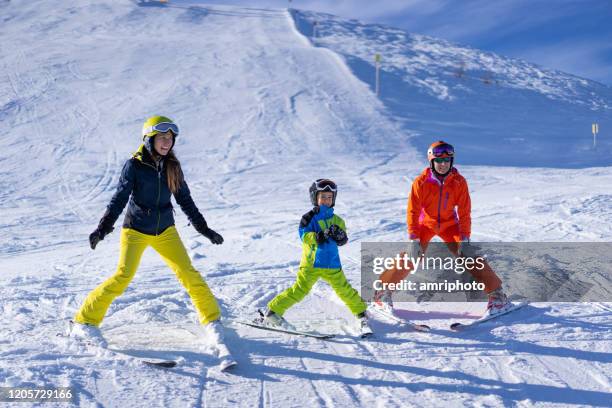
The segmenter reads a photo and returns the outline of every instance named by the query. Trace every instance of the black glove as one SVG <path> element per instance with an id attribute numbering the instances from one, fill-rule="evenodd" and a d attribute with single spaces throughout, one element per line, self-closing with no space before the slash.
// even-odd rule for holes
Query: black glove
<path id="1" fill-rule="evenodd" d="M 195 229 L 201 234 L 210 240 L 213 244 L 218 245 L 222 244 L 224 241 L 223 237 L 219 234 L 213 230 L 209 228 L 208 227 L 206 223 L 195 225 L 194 224 Z"/>
<path id="2" fill-rule="evenodd" d="M 93 251 L 99 242 L 104 239 L 104 237 L 114 230 L 112 218 L 109 209 L 107 208 L 102 218 L 101 219 L 97 228 L 94 232 L 90 234 L 89 238 L 90 246 Z"/>
<path id="3" fill-rule="evenodd" d="M 341 246 L 347 243 L 348 239 L 346 232 L 341 229 L 338 225 L 334 224 L 330 226 L 330 227 L 327 231 L 327 235 L 332 239 L 340 246 Z"/>
<path id="4" fill-rule="evenodd" d="M 220 244 L 223 242 L 223 238 L 217 233 L 213 230 L 208 227 L 206 221 L 199 223 L 194 223 L 193 225 L 196 230 L 201 234 L 207 238 L 214 244 Z"/>
<path id="5" fill-rule="evenodd" d="M 111 227 L 110 226 L 110 230 L 104 230 L 99 227 L 96 230 L 89 235 L 89 240 L 91 249 L 94 250 L 97 245 L 102 239 L 115 228 Z"/>
<path id="6" fill-rule="evenodd" d="M 302 227 L 306 227 L 311 221 L 315 214 L 319 213 L 319 207 L 317 206 L 302 216 L 300 223 L 301 228 Z"/>
<path id="7" fill-rule="evenodd" d="M 223 237 L 218 233 L 212 229 L 208 228 L 203 235 L 209 239 L 213 244 L 218 245 L 222 244 L 224 241 Z"/>
<path id="8" fill-rule="evenodd" d="M 327 242 L 328 237 L 329 238 L 327 234 L 328 230 L 324 230 L 326 231 L 320 231 L 316 233 L 316 243 L 320 245 L 326 242 Z"/>

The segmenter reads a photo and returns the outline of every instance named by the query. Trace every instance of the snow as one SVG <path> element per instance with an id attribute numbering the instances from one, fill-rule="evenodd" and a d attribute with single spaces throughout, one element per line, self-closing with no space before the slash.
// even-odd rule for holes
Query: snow
<path id="1" fill-rule="evenodd" d="M 399 304 L 404 316 L 434 327 L 431 333 L 408 332 L 379 320 L 371 322 L 378 336 L 366 341 L 355 340 L 350 327 L 355 321 L 328 286 L 319 282 L 308 297 L 285 315 L 294 324 L 340 334 L 332 341 L 293 337 L 230 324 L 232 319 L 249 317 L 292 282 L 301 256 L 296 223 L 309 208 L 307 189 L 314 178 L 332 177 L 340 186 L 336 210 L 347 222 L 350 243 L 340 251 L 347 278 L 358 287 L 361 241 L 405 241 L 405 203 L 411 180 L 425 167 L 424 147 L 440 136 L 457 145 L 457 168 L 467 177 L 472 195 L 474 240 L 515 241 L 609 242 L 612 236 L 610 129 L 612 125 L 612 91 L 601 84 L 440 40 L 314 12 L 205 5 L 194 1 L 142 2 L 123 0 L 63 2 L 16 0 L 0 3 L 0 119 L 2 123 L 0 163 L 0 260 L 0 386 L 72 386 L 80 406 L 402 406 L 611 405 L 611 303 L 536 303 L 505 318 L 507 325 L 492 324 L 462 334 L 448 331 L 449 322 L 474 320 L 485 308 L 480 303 Z M 153 250 L 145 251 L 139 270 L 126 292 L 113 303 L 101 328 L 114 348 L 135 355 L 179 360 L 179 367 L 169 370 L 145 368 L 128 358 L 111 359 L 58 336 L 90 290 L 113 273 L 118 251 L 117 229 L 91 252 L 87 242 L 113 192 L 122 164 L 139 145 L 142 120 L 157 112 L 174 118 L 182 130 L 176 145 L 194 199 L 212 227 L 224 235 L 225 245 L 212 247 L 177 211 L 177 226 L 193 260 L 220 301 L 225 318 L 228 344 L 240 364 L 233 373 L 217 373 L 212 349 L 198 335 L 197 316 L 184 289 Z M 373 53 L 383 54 L 381 99 L 373 94 Z M 601 123 L 597 149 L 592 149 L 591 122 Z M 457 61 L 464 61 L 466 75 L 461 80 L 453 75 Z M 477 79 L 489 71 L 498 84 L 485 84 Z M 318 21 L 317 38 L 308 24 Z"/>
<path id="2" fill-rule="evenodd" d="M 557 71 L 551 71 L 525 61 L 507 58 L 445 41 L 382 26 L 344 20 L 331 15 L 301 11 L 296 17 L 302 32 L 313 35 L 312 26 L 317 23 L 313 45 L 333 50 L 342 56 L 355 75 L 374 89 L 373 63 L 375 54 L 381 55 L 381 96 L 389 112 L 417 137 L 413 143 L 421 151 L 427 150 L 433 134 L 462 147 L 462 164 L 505 166 L 571 168 L 609 166 L 612 162 L 608 154 L 610 139 L 602 138 L 598 149 L 592 149 L 591 124 L 597 123 L 608 128 L 612 125 L 612 89 L 604 85 Z"/>

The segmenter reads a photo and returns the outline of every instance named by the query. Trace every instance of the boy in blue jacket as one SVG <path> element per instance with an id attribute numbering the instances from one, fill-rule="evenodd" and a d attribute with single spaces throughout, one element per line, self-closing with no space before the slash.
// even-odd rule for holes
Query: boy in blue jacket
<path id="1" fill-rule="evenodd" d="M 342 270 L 338 248 L 348 242 L 345 224 L 341 217 L 335 214 L 333 208 L 336 200 L 337 186 L 333 181 L 326 179 L 317 179 L 309 189 L 311 202 L 314 208 L 302 216 L 299 227 L 299 234 L 302 241 L 302 256 L 296 282 L 269 302 L 264 321 L 265 325 L 293 330 L 295 329 L 282 317 L 286 310 L 303 299 L 320 277 L 330 284 L 336 293 L 358 319 L 361 334 L 368 334 L 372 333 L 367 321 L 366 310 L 367 306 L 355 289 L 350 286 Z"/>

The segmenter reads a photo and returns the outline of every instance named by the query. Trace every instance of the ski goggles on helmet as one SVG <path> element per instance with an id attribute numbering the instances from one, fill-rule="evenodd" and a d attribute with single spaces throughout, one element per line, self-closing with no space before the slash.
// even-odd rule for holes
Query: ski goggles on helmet
<path id="1" fill-rule="evenodd" d="M 451 158 L 449 157 L 437 157 L 432 160 L 436 163 L 447 163 L 451 161 Z"/>
<path id="2" fill-rule="evenodd" d="M 170 131 L 176 136 L 180 133 L 177 125 L 173 123 L 169 122 L 160 122 L 160 123 L 150 126 L 144 130 L 144 136 L 150 136 L 154 132 L 160 133 L 164 133 Z"/>
<path id="3" fill-rule="evenodd" d="M 317 191 L 324 191 L 337 192 L 337 188 L 336 184 L 332 181 L 328 179 L 319 179 L 315 181 L 315 186 Z"/>
<path id="4" fill-rule="evenodd" d="M 436 158 L 444 156 L 447 157 L 453 157 L 454 155 L 454 149 L 452 145 L 448 144 L 444 143 L 446 144 L 441 144 L 431 148 L 431 154 Z"/>

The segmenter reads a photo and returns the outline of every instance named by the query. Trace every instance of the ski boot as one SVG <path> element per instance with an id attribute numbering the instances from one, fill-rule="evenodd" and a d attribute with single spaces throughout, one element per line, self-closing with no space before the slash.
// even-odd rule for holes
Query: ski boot
<path id="1" fill-rule="evenodd" d="M 277 314 L 273 311 L 269 309 L 267 309 L 263 316 L 262 324 L 265 326 L 279 328 L 286 330 L 292 331 L 296 331 L 296 329 L 293 325 L 288 322 L 281 316 Z"/>
<path id="2" fill-rule="evenodd" d="M 71 320 L 68 335 L 73 338 L 75 338 L 85 343 L 102 348 L 107 348 L 108 344 L 106 340 L 103 336 L 99 327 L 90 324 L 86 324 L 77 322 Z"/>
<path id="3" fill-rule="evenodd" d="M 204 335 L 204 341 L 216 349 L 216 354 L 219 360 L 219 364 L 218 367 L 220 371 L 224 371 L 237 365 L 236 361 L 233 357 L 226 343 L 225 344 L 224 328 L 220 318 L 216 320 L 212 321 L 202 327 L 202 331 Z"/>
<path id="4" fill-rule="evenodd" d="M 509 308 L 512 307 L 512 303 L 508 299 L 506 295 L 500 286 L 499 288 L 493 291 L 488 294 L 489 298 L 488 299 L 487 310 L 484 316 L 491 316 L 505 311 Z"/>
<path id="5" fill-rule="evenodd" d="M 365 338 L 370 336 L 373 335 L 373 332 L 370 326 L 369 327 L 368 317 L 365 311 L 357 315 L 358 323 L 358 331 L 361 338 Z"/>
<path id="6" fill-rule="evenodd" d="M 374 295 L 371 304 L 373 307 L 385 313 L 390 315 L 394 315 L 394 309 L 392 297 L 392 291 L 388 290 L 377 290 Z"/>
<path id="7" fill-rule="evenodd" d="M 218 344 L 223 343 L 224 339 L 224 328 L 219 318 L 206 324 L 203 328 L 205 338 L 214 344 Z"/>

